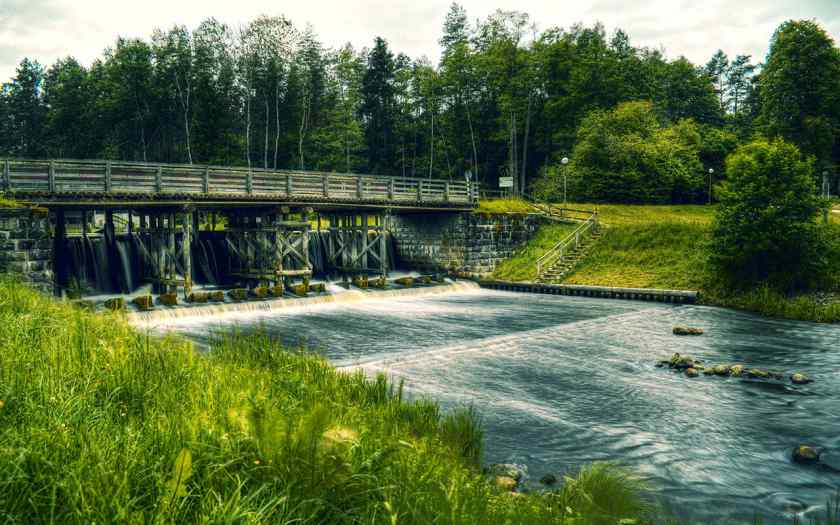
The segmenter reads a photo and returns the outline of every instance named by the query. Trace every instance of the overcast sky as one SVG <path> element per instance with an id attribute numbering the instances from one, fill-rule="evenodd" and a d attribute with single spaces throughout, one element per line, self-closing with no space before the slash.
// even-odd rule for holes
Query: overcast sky
<path id="1" fill-rule="evenodd" d="M 375 35 L 385 36 L 393 49 L 417 57 L 425 54 L 436 61 L 438 54 L 437 41 L 451 0 L 241 0 L 235 1 L 201 0 L 0 0 L 0 83 L 14 74 L 15 67 L 24 56 L 48 65 L 58 58 L 71 55 L 87 65 L 120 35 L 126 37 L 148 37 L 154 28 L 183 24 L 193 29 L 204 18 L 212 16 L 233 25 L 246 22 L 259 14 L 284 15 L 303 28 L 307 22 L 312 23 L 323 42 L 331 47 L 350 41 L 356 47 L 368 46 Z M 669 57 L 685 56 L 696 63 L 704 63 L 719 47 L 731 56 L 742 53 L 751 54 L 757 62 L 763 60 L 772 31 L 785 19 L 816 18 L 837 41 L 840 36 L 840 0 L 461 0 L 471 20 L 482 18 L 497 8 L 529 12 L 540 29 L 556 26 L 566 27 L 577 22 L 588 24 L 601 20 L 610 32 L 619 26 L 629 34 L 634 45 L 663 47 Z"/>

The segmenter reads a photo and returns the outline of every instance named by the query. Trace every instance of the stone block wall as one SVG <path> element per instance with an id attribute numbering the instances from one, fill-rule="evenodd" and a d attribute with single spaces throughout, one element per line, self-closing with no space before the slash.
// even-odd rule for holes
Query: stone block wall
<path id="1" fill-rule="evenodd" d="M 53 246 L 48 215 L 45 210 L 22 208 L 0 208 L 0 272 L 18 275 L 38 290 L 48 294 L 53 294 L 53 281 L 52 264 Z"/>
<path id="2" fill-rule="evenodd" d="M 509 214 L 489 215 L 467 212 L 463 213 L 407 214 L 391 216 L 389 228 L 393 236 L 398 265 L 405 268 L 424 270 L 456 270 L 478 275 L 492 273 L 500 262 L 510 257 L 530 239 L 545 219 L 538 215 Z"/>

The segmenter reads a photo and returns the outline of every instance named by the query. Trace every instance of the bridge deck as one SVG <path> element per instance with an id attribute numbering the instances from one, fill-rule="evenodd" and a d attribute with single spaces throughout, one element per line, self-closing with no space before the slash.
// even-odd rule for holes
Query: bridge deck
<path id="1" fill-rule="evenodd" d="M 164 205 L 178 203 L 245 205 L 271 203 L 307 203 L 329 207 L 383 207 L 423 209 L 472 209 L 477 202 L 478 192 L 475 184 L 424 179 L 304 171 L 251 169 L 234 167 L 139 163 L 133 162 L 62 160 L 29 160 L 7 159 L 2 161 L 2 189 L 11 196 L 46 204 L 66 206 L 96 204 Z"/>

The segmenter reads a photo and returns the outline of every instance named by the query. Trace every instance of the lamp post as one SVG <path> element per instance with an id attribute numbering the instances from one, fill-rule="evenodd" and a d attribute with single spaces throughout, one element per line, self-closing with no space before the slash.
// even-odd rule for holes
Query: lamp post
<path id="1" fill-rule="evenodd" d="M 567 169 L 566 167 L 570 160 L 566 157 L 563 157 L 561 160 L 563 175 L 564 196 L 563 200 L 564 208 L 566 207 L 567 201 Z"/>
<path id="2" fill-rule="evenodd" d="M 712 201 L 712 177 L 714 173 L 714 169 L 713 168 L 709 168 L 708 172 L 709 176 L 709 180 L 708 199 L 708 204 L 711 205 Z"/>
<path id="3" fill-rule="evenodd" d="M 823 194 L 824 198 L 830 198 L 830 186 L 828 177 L 829 173 L 827 169 L 822 172 Z"/>

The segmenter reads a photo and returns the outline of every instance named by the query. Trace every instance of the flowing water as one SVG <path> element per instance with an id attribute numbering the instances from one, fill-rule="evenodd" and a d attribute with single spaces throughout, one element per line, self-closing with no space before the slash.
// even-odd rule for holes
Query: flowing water
<path id="1" fill-rule="evenodd" d="M 790 523 L 792 515 L 813 516 L 840 487 L 840 470 L 796 465 L 790 459 L 791 448 L 802 442 L 827 448 L 827 461 L 840 468 L 840 327 L 766 319 L 724 309 L 570 297 L 531 295 L 464 288 L 449 294 L 367 300 L 342 300 L 286 309 L 221 314 L 198 318 L 160 317 L 143 320 L 156 331 L 177 331 L 205 345 L 211 331 L 237 325 L 245 329 L 261 327 L 287 341 L 322 351 L 336 366 L 405 378 L 411 393 L 440 400 L 446 407 L 471 403 L 480 410 L 486 431 L 485 461 L 526 465 L 531 484 L 547 473 L 563 474 L 595 460 L 610 460 L 642 474 L 655 492 L 678 516 L 709 524 L 751 519 L 758 512 L 767 523 Z M 653 365 L 673 352 L 689 354 L 708 363 L 739 363 L 784 372 L 803 371 L 816 380 L 808 386 L 730 378 L 704 377 L 689 379 Z M 676 324 L 703 327 L 706 336 L 677 338 L 670 331 Z"/>

